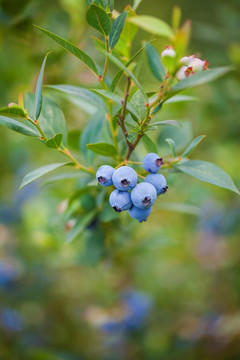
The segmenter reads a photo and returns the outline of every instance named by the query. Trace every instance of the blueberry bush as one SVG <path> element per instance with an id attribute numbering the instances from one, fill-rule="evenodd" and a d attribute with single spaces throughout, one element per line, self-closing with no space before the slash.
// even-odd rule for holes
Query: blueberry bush
<path id="1" fill-rule="evenodd" d="M 49 158 L 53 149 L 65 157 L 66 161 L 47 164 L 25 175 L 21 184 L 20 189 L 41 177 L 59 168 L 71 168 L 75 171 L 61 173 L 49 180 L 54 182 L 75 178 L 79 180 L 77 189 L 70 194 L 64 209 L 64 221 L 66 225 L 66 237 L 68 242 L 74 240 L 86 229 L 94 229 L 103 228 L 102 223 L 120 220 L 117 213 L 128 210 L 130 216 L 140 222 L 146 221 L 152 210 L 152 205 L 161 201 L 168 188 L 166 179 L 169 173 L 187 174 L 200 180 L 232 191 L 239 194 L 238 190 L 230 176 L 219 167 L 205 160 L 190 160 L 189 156 L 205 137 L 205 135 L 197 136 L 180 154 L 174 139 L 168 136 L 157 143 L 155 139 L 162 133 L 162 129 L 181 128 L 183 124 L 178 120 L 162 119 L 161 113 L 165 106 L 180 102 L 190 102 L 198 100 L 189 94 L 189 89 L 208 83 L 231 71 L 230 67 L 211 67 L 211 61 L 201 60 L 197 55 L 188 53 L 188 44 L 191 32 L 191 24 L 188 20 L 180 26 L 180 9 L 174 8 L 171 26 L 156 17 L 136 14 L 141 1 L 136 0 L 121 13 L 115 9 L 113 0 L 87 0 L 86 18 L 88 25 L 94 29 L 95 52 L 90 55 L 69 41 L 38 25 L 34 25 L 35 29 L 47 36 L 74 56 L 88 69 L 93 81 L 93 86 L 83 87 L 64 84 L 43 84 L 45 69 L 50 52 L 44 58 L 34 93 L 19 94 L 18 101 L 0 109 L 0 124 L 23 135 L 34 137 L 49 149 Z M 61 105 L 66 100 L 78 105 L 88 116 L 86 124 L 78 128 L 79 148 L 74 147 L 74 138 L 69 134 Z M 139 29 L 154 36 L 151 41 L 143 41 L 142 47 L 133 52 L 134 40 Z M 139 79 L 141 71 L 152 73 L 156 81 L 143 87 Z M 172 154 L 164 159 L 160 154 L 163 142 L 168 144 Z M 163 38 L 166 44 L 159 53 L 154 44 L 157 38 Z M 143 70 L 138 65 L 138 58 L 145 54 L 146 63 Z M 145 150 L 145 157 L 142 156 L 141 145 Z M 181 137 L 185 136 L 184 128 Z"/>

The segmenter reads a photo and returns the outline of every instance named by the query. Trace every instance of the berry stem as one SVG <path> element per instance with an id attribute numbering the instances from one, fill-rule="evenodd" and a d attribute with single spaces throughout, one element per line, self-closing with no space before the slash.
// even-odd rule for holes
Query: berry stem
<path id="1" fill-rule="evenodd" d="M 100 81 L 103 83 L 101 84 L 104 84 L 106 75 L 107 73 L 107 71 L 109 60 L 108 56 L 106 56 L 104 67 L 103 74 Z M 107 36 L 105 39 L 106 49 L 106 51 L 109 52 L 109 39 Z"/>
<path id="2" fill-rule="evenodd" d="M 76 169 L 78 169 L 84 172 L 88 173 L 92 175 L 95 175 L 95 173 L 93 169 L 92 168 L 88 168 L 81 164 L 72 154 L 69 149 L 62 145 L 62 148 L 58 148 L 57 150 L 64 155 L 70 159 L 74 164 Z"/>
<path id="3" fill-rule="evenodd" d="M 127 79 L 127 83 L 124 94 L 122 105 L 122 109 L 120 114 L 118 114 L 118 119 L 119 117 L 118 124 L 122 131 L 128 148 L 132 147 L 132 143 L 128 141 L 128 132 L 125 126 L 124 122 L 126 115 L 126 108 L 129 95 L 129 93 L 131 85 L 131 79 L 129 76 Z"/>
<path id="4" fill-rule="evenodd" d="M 143 136 L 146 128 L 152 119 L 153 115 L 151 115 L 151 111 L 154 107 L 157 104 L 162 100 L 168 84 L 168 81 L 170 78 L 169 74 L 167 73 L 163 82 L 160 88 L 160 90 L 156 99 L 151 103 L 146 105 L 146 114 L 145 118 L 141 124 L 136 138 L 133 143 L 127 143 L 128 147 L 128 149 L 125 158 L 128 161 L 132 153 L 135 149 L 139 142 Z"/>
<path id="5" fill-rule="evenodd" d="M 62 153 L 64 155 L 70 159 L 74 164 L 77 170 L 78 169 L 88 173 L 92 175 L 95 175 L 95 173 L 93 169 L 92 168 L 88 168 L 81 164 L 71 153 L 63 144 L 61 149 L 61 147 L 57 148 L 58 152 Z M 33 121 L 29 116 L 28 119 L 38 130 L 41 135 L 42 140 L 46 142 L 48 139 L 41 128 L 41 127 L 38 120 Z"/>

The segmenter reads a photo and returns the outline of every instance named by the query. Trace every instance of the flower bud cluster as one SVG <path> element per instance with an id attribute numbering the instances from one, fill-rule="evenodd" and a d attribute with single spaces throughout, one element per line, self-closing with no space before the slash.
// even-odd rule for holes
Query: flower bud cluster
<path id="1" fill-rule="evenodd" d="M 171 46 L 165 46 L 165 48 L 161 54 L 162 62 L 163 60 L 164 65 L 168 67 L 170 71 L 172 71 L 174 67 L 174 66 L 179 65 L 181 66 L 178 71 L 177 70 L 176 76 L 178 80 L 182 80 L 191 75 L 204 70 L 208 70 L 208 66 L 209 64 L 207 60 L 202 60 L 198 58 L 194 55 L 186 56 L 180 59 L 179 64 L 176 64 L 177 56 L 173 46 L 169 45 Z"/>

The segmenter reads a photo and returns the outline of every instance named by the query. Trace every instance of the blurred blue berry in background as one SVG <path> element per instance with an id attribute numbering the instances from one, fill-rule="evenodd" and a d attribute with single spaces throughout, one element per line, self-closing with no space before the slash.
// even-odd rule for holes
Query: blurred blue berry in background
<path id="1" fill-rule="evenodd" d="M 23 328 L 23 322 L 21 316 L 17 310 L 10 308 L 2 308 L 0 311 L 0 326 L 5 330 L 11 332 L 20 332 Z"/>

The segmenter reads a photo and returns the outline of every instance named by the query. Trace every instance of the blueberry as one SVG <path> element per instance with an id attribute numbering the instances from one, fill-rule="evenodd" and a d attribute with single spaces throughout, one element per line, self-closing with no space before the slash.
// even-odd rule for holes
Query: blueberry
<path id="1" fill-rule="evenodd" d="M 146 177 L 145 181 L 151 184 L 156 188 L 157 194 L 158 195 L 163 194 L 167 191 L 168 187 L 166 183 L 166 180 L 164 176 L 160 174 L 150 174 Z"/>
<path id="2" fill-rule="evenodd" d="M 114 171 L 112 178 L 114 186 L 119 190 L 123 191 L 127 191 L 135 187 L 138 178 L 136 173 L 135 170 L 130 167 L 126 166 L 123 166 Z"/>
<path id="3" fill-rule="evenodd" d="M 96 178 L 99 184 L 100 184 L 103 186 L 110 186 L 113 184 L 112 180 L 112 176 L 115 170 L 114 168 L 108 165 L 104 165 L 99 168 L 98 169 L 96 174 Z"/>
<path id="4" fill-rule="evenodd" d="M 146 182 L 142 182 L 144 183 L 137 184 L 135 188 L 132 190 L 131 195 L 131 199 L 133 203 L 133 205 L 140 209 L 144 209 L 148 208 L 153 205 L 153 204 L 156 200 L 157 196 L 157 192 L 155 188 L 152 184 Z"/>
<path id="5" fill-rule="evenodd" d="M 131 196 L 130 198 L 130 193 L 126 191 L 120 191 L 116 189 L 110 194 L 109 200 L 110 204 L 115 211 L 118 212 L 119 212 L 130 209 L 132 205 Z"/>
<path id="6" fill-rule="evenodd" d="M 140 222 L 146 221 L 152 210 L 152 207 L 150 207 L 146 209 L 140 209 L 134 206 L 129 210 L 129 215 L 133 218 L 139 221 Z"/>
<path id="7" fill-rule="evenodd" d="M 150 173 L 155 173 L 160 170 L 162 163 L 163 165 L 163 160 L 157 154 L 153 153 L 150 153 L 146 155 L 143 160 L 143 166 L 146 171 Z"/>

